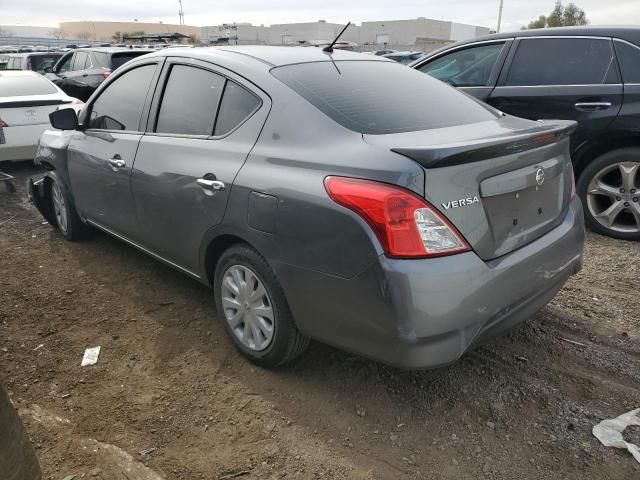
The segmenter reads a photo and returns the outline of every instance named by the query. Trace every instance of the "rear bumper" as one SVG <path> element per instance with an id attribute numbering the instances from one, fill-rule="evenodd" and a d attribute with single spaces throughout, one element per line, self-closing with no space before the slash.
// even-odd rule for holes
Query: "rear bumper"
<path id="1" fill-rule="evenodd" d="M 283 284 L 299 328 L 313 338 L 401 368 L 426 368 L 444 365 L 455 361 L 471 347 L 525 320 L 547 304 L 570 277 L 581 269 L 584 238 L 583 216 L 580 201 L 575 198 L 560 226 L 535 241 L 513 252 L 488 262 L 482 260 L 473 252 L 442 258 L 408 261 L 380 257 L 380 262 L 353 279 L 345 280 L 316 273 L 301 276 L 297 271 L 294 286 L 291 268 L 282 267 L 285 280 Z"/>
<path id="2" fill-rule="evenodd" d="M 50 128 L 50 124 L 37 124 L 35 125 L 29 125 L 9 127 L 4 129 L 6 143 L 0 145 L 0 161 L 6 161 L 33 160 L 36 154 L 38 142 L 41 134 L 48 128 Z"/>

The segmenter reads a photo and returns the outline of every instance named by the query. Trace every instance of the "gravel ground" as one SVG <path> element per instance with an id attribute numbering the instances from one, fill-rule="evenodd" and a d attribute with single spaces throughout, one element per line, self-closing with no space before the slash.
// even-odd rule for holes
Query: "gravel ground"
<path id="1" fill-rule="evenodd" d="M 20 190 L 14 195 L 0 190 L 0 373 L 36 447 L 46 479 L 61 480 L 70 475 L 108 480 L 324 478 L 331 479 L 639 479 L 640 467 L 627 452 L 601 447 L 590 431 L 600 421 L 640 407 L 640 245 L 589 234 L 583 271 L 571 280 L 548 307 L 511 332 L 471 352 L 450 367 L 429 371 L 401 371 L 316 343 L 294 364 L 272 372 L 257 368 L 237 355 L 217 318 L 210 290 L 110 237 L 98 233 L 82 243 L 66 243 L 25 200 L 24 179 L 39 173 L 27 164 L 14 168 Z M 97 366 L 79 367 L 85 347 L 103 346 Z M 638 430 L 627 431 L 628 438 L 638 438 Z"/>

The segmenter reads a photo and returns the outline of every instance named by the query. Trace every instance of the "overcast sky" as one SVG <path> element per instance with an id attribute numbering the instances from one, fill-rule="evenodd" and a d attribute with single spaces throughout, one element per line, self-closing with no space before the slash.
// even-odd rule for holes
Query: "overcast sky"
<path id="1" fill-rule="evenodd" d="M 350 20 L 358 24 L 362 21 L 375 20 L 409 19 L 417 16 L 480 25 L 496 28 L 499 0 L 278 0 L 183 0 L 186 24 L 200 26 L 236 22 L 250 22 L 257 25 L 309 21 L 324 19 L 330 22 L 343 23 Z M 56 26 L 59 21 L 85 20 L 139 21 L 177 23 L 178 0 L 66 0 L 59 2 L 48 0 L 0 0 L 0 23 L 5 24 Z M 576 4 L 585 10 L 588 18 L 592 24 L 640 24 L 640 0 L 576 0 Z M 504 0 L 503 31 L 517 29 L 542 14 L 548 14 L 553 8 L 556 0 Z"/>

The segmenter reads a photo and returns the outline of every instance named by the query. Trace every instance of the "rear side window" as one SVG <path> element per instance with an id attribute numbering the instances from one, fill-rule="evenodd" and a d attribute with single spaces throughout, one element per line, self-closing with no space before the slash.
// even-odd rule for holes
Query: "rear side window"
<path id="1" fill-rule="evenodd" d="M 159 133 L 166 133 L 210 136 L 213 131 L 215 118 L 225 81 L 224 77 L 204 69 L 181 65 L 174 65 L 170 72 L 161 103 L 155 131 Z"/>
<path id="2" fill-rule="evenodd" d="M 215 136 L 224 135 L 232 130 L 241 123 L 255 111 L 261 105 L 261 100 L 252 93 L 232 81 L 228 81 L 226 85 L 215 128 Z"/>
<path id="3" fill-rule="evenodd" d="M 115 53 L 111 55 L 110 67 L 113 71 L 118 68 L 130 60 L 137 57 L 147 52 L 124 52 L 122 53 Z"/>
<path id="4" fill-rule="evenodd" d="M 22 58 L 20 57 L 13 57 L 9 62 L 9 67 L 7 68 L 14 70 L 20 70 L 21 68 L 22 62 Z"/>
<path id="5" fill-rule="evenodd" d="M 156 65 L 146 65 L 130 70 L 111 83 L 100 95 L 92 105 L 88 125 L 89 129 L 125 130 L 137 131 L 148 91 L 155 73 Z"/>
<path id="6" fill-rule="evenodd" d="M 504 43 L 493 44 L 467 48 L 446 54 L 419 68 L 419 70 L 447 83 L 458 87 L 479 86 L 487 86 L 490 76 L 504 47 Z"/>
<path id="7" fill-rule="evenodd" d="M 587 85 L 594 84 L 615 83 L 619 81 L 611 41 L 604 39 L 576 38 L 546 38 L 542 39 L 524 39 L 520 41 L 506 80 L 507 86 L 565 85 Z"/>
<path id="8" fill-rule="evenodd" d="M 33 73 L 28 75 L 12 76 L 4 76 L 0 75 L 0 97 L 26 96 L 33 95 L 45 95 L 58 93 L 56 89 L 48 80 L 41 76 Z"/>
<path id="9" fill-rule="evenodd" d="M 621 70 L 624 83 L 640 83 L 640 49 L 624 42 L 616 41 L 614 44 Z"/>
<path id="10" fill-rule="evenodd" d="M 85 69 L 89 57 L 88 53 L 84 52 L 76 52 L 73 62 L 73 65 L 72 70 L 76 71 Z"/>
<path id="11" fill-rule="evenodd" d="M 354 131 L 365 134 L 385 134 L 432 129 L 479 122 L 495 119 L 497 115 L 492 110 L 450 86 L 420 72 L 393 62 L 381 61 L 328 61 L 284 66 L 272 69 L 272 74 L 336 122 Z"/>

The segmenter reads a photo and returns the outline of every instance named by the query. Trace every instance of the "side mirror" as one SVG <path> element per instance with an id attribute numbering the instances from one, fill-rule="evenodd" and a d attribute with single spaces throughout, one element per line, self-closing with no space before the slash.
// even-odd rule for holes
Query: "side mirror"
<path id="1" fill-rule="evenodd" d="M 62 130 L 75 130 L 79 126 L 77 115 L 73 108 L 64 108 L 53 112 L 49 114 L 50 123 L 54 128 Z"/>

